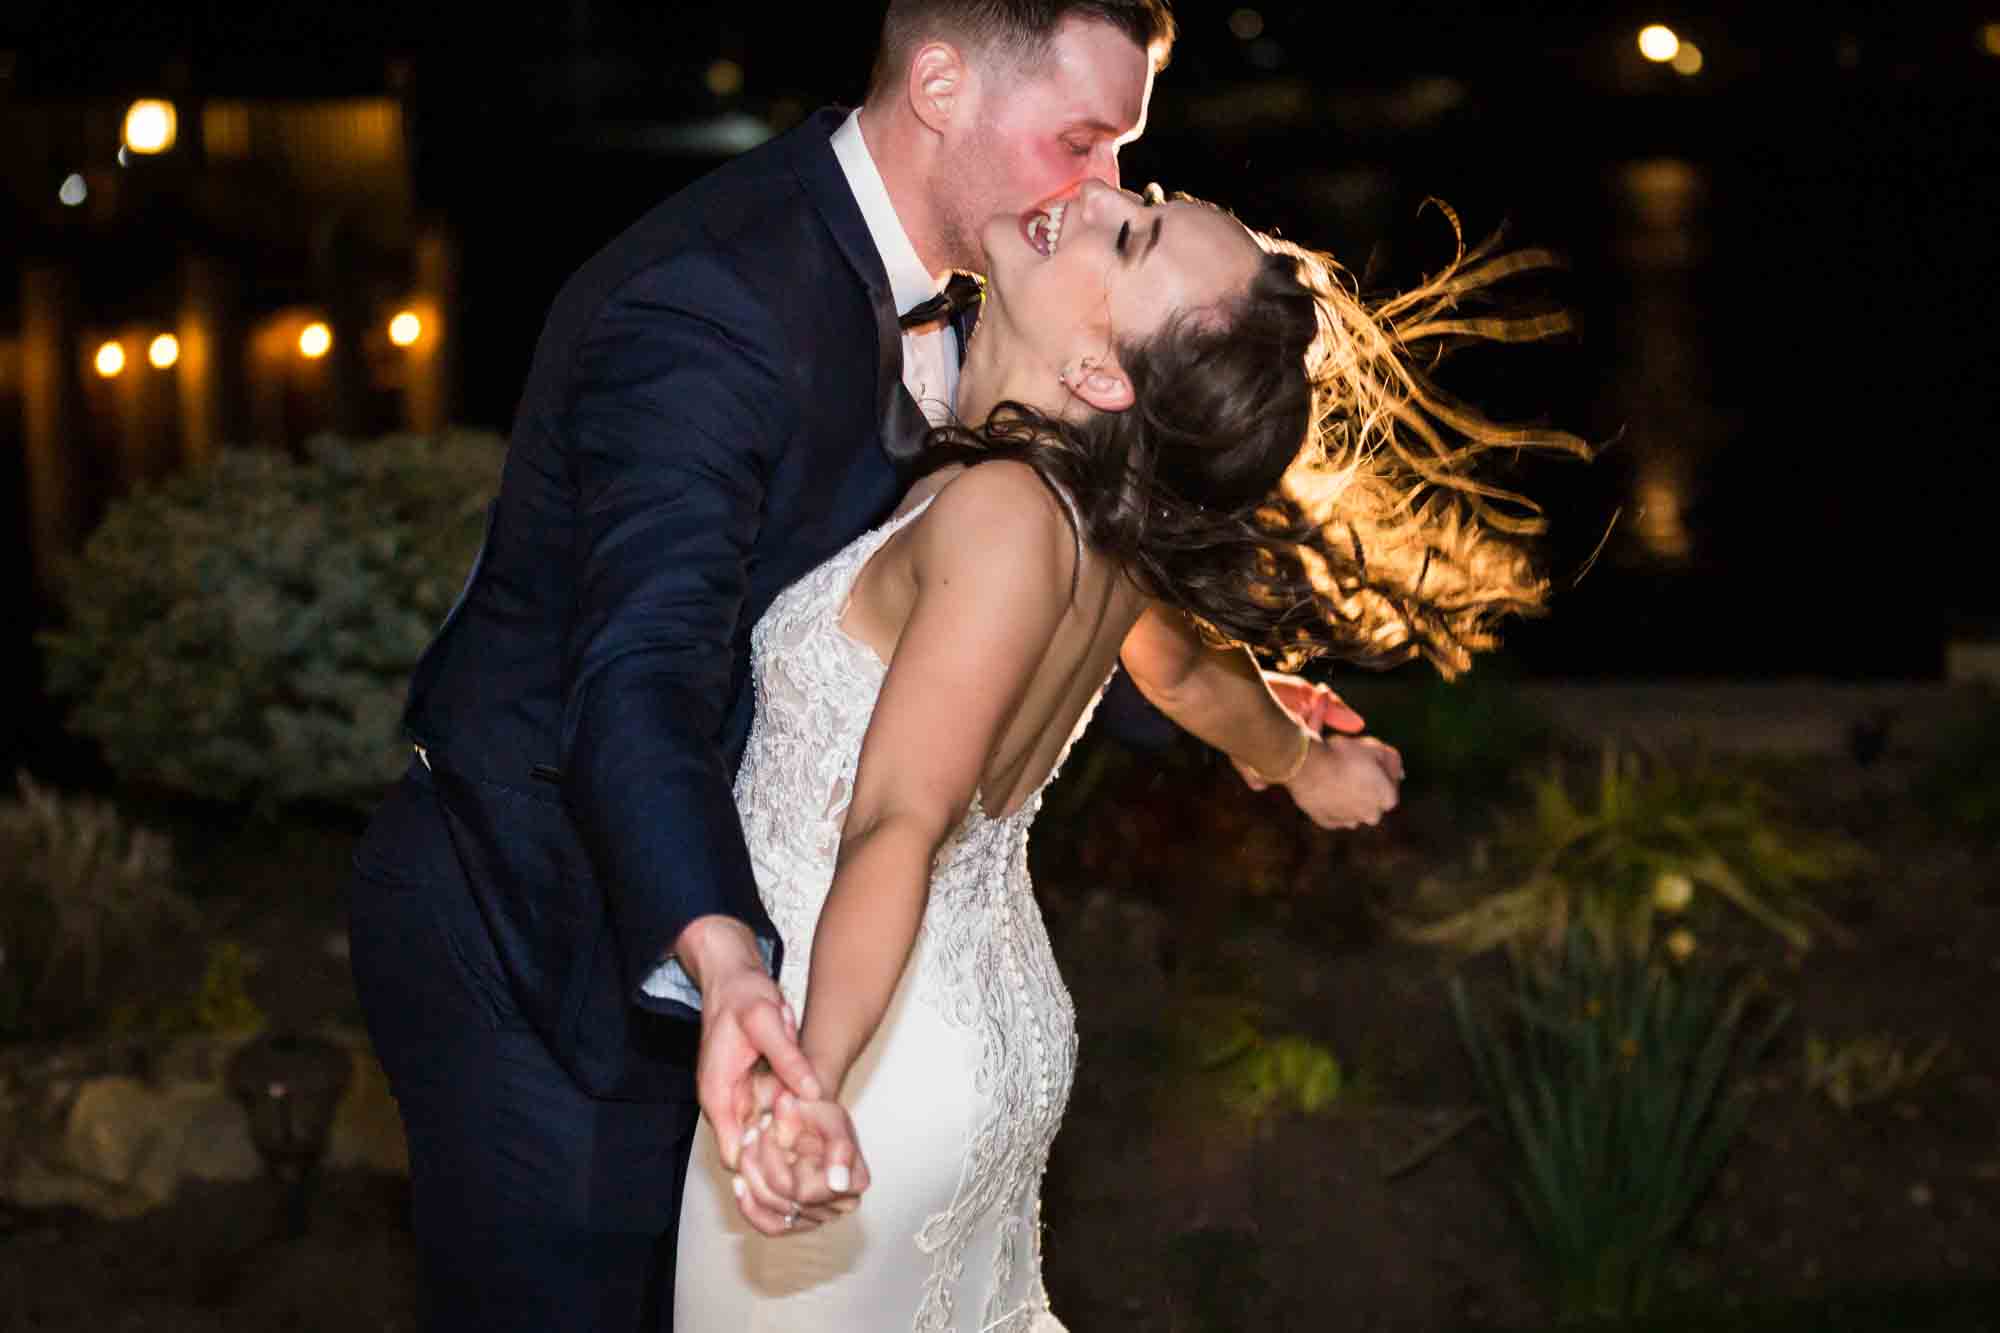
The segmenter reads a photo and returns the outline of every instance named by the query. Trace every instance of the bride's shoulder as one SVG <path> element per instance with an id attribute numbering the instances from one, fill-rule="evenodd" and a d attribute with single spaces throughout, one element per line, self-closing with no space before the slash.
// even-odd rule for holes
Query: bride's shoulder
<path id="1" fill-rule="evenodd" d="M 1046 561 L 1066 578 L 1074 555 L 1075 536 L 1061 502 L 1032 466 L 1012 459 L 999 459 L 964 468 L 942 483 L 921 522 L 931 545 L 942 554 L 959 557 L 975 553 L 981 559 L 1005 558 L 1040 565 Z"/>

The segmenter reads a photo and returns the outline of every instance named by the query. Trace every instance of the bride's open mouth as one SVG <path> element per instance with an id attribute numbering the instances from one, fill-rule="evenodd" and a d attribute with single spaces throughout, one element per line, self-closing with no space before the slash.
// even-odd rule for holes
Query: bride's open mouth
<path id="1" fill-rule="evenodd" d="M 1053 256 L 1059 244 L 1063 222 L 1069 203 L 1065 201 L 1053 203 L 1023 215 L 1021 222 L 1021 230 L 1029 246 L 1045 257 Z"/>

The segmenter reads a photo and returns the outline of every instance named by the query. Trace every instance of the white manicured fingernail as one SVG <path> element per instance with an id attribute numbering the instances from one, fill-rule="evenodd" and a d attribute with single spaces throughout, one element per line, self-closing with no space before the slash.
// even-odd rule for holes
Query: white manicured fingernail
<path id="1" fill-rule="evenodd" d="M 845 1193 L 851 1188 L 851 1177 L 849 1169 L 846 1165 L 837 1164 L 830 1167 L 827 1174 L 827 1182 L 829 1187 L 836 1192 Z"/>
<path id="2" fill-rule="evenodd" d="M 762 1127 L 754 1125 L 743 1133 L 741 1142 L 742 1148 L 747 1149 L 754 1144 L 759 1136 Z"/>
<path id="3" fill-rule="evenodd" d="M 740 1175 L 732 1177 L 731 1190 L 739 1200 L 743 1199 L 747 1196 L 748 1186 Z"/>

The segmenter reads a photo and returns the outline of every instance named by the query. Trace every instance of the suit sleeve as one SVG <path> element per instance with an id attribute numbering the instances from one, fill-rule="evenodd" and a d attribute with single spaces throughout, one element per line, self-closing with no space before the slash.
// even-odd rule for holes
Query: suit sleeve
<path id="1" fill-rule="evenodd" d="M 625 284 L 600 310 L 573 363 L 567 431 L 579 507 L 580 579 L 566 650 L 564 789 L 603 888 L 632 1000 L 645 1007 L 688 1016 L 687 993 L 661 995 L 644 985 L 691 920 L 719 912 L 748 922 L 775 967 L 777 939 L 759 901 L 719 739 L 729 701 L 736 632 L 747 600 L 748 567 L 771 465 L 798 425 L 777 325 L 729 272 L 710 258 L 684 257 L 650 268 Z"/>

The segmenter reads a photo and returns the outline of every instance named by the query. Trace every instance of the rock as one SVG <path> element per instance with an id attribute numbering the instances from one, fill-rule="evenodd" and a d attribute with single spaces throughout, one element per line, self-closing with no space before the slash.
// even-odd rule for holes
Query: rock
<path id="1" fill-rule="evenodd" d="M 39 1154 L 27 1153 L 12 1164 L 7 1180 L 0 1181 L 0 1195 L 8 1203 L 21 1209 L 79 1208 L 103 1218 L 121 1220 L 139 1216 L 155 1205 L 135 1191 L 66 1171 L 48 1163 Z"/>
<path id="2" fill-rule="evenodd" d="M 62 1144 L 62 1161 L 80 1174 L 115 1185 L 129 1185 L 136 1181 L 158 1150 L 158 1139 L 170 1129 L 159 1121 L 159 1095 L 135 1078 L 115 1075 L 89 1081 L 81 1088 L 71 1106 Z"/>
<path id="3" fill-rule="evenodd" d="M 211 1182 L 241 1182 L 257 1178 L 265 1170 L 251 1139 L 248 1118 L 241 1107 L 223 1093 L 219 1085 L 204 1085 L 205 1095 L 192 1106 L 179 1160 L 181 1176 Z"/>
<path id="4" fill-rule="evenodd" d="M 156 1077 L 164 1081 L 195 1081 L 220 1083 L 234 1053 L 257 1035 L 253 1030 L 234 1033 L 194 1033 L 175 1040 L 157 1059 L 153 1067 Z"/>
<path id="5" fill-rule="evenodd" d="M 328 1166 L 351 1167 L 401 1174 L 408 1172 L 407 1145 L 400 1116 L 384 1072 L 368 1050 L 351 1048 L 355 1070 L 335 1114 L 329 1143 Z"/>
<path id="6" fill-rule="evenodd" d="M 0 1196 L 21 1207 L 74 1206 L 108 1218 L 132 1218 L 172 1199 L 183 1177 L 232 1182 L 254 1178 L 262 1169 L 249 1139 L 247 1120 L 215 1082 L 183 1079 L 153 1084 L 121 1074 L 86 1080 L 69 1103 L 60 1131 L 13 1154 L 6 1180 L 0 1180 Z"/>

